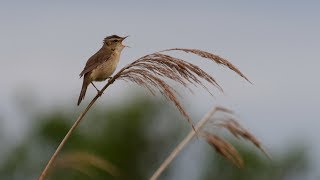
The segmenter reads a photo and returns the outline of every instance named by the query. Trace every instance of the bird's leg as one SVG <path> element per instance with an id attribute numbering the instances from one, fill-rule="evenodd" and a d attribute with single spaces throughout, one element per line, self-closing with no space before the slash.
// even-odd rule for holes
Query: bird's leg
<path id="1" fill-rule="evenodd" d="M 91 83 L 97 91 L 98 93 L 98 94 L 102 95 L 104 93 L 100 91 L 93 83 L 92 81 Z"/>
<path id="2" fill-rule="evenodd" d="M 114 77 L 110 76 L 106 79 L 108 79 L 108 82 Z"/>
<path id="3" fill-rule="evenodd" d="M 91 83 L 98 92 L 100 91 L 93 83 L 92 81 Z"/>

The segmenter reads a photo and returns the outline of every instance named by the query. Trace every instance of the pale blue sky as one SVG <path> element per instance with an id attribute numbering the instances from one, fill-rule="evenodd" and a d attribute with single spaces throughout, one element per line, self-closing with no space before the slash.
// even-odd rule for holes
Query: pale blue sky
<path id="1" fill-rule="evenodd" d="M 320 126 L 319 114 L 320 100 L 319 62 L 320 58 L 320 5 L 319 1 L 198 1 L 194 3 L 190 1 L 70 1 L 53 1 L 49 2 L 39 1 L 22 1 L 0 2 L 0 56 L 2 81 L 0 91 L 0 115 L 7 119 L 7 129 L 14 131 L 19 124 L 28 124 L 21 119 L 20 115 L 14 114 L 16 97 L 25 91 L 31 93 L 42 105 L 51 106 L 63 103 L 67 103 L 77 109 L 75 104 L 82 81 L 77 77 L 86 61 L 100 46 L 104 37 L 111 34 L 130 35 L 126 43 L 132 47 L 124 51 L 119 67 L 147 53 L 173 47 L 199 48 L 215 53 L 228 59 L 253 81 L 252 86 L 231 72 L 193 56 L 180 55 L 203 67 L 217 78 L 225 90 L 225 94 L 217 93 L 215 98 L 211 98 L 201 90 L 194 100 L 186 97 L 185 104 L 189 110 L 196 109 L 194 117 L 204 114 L 212 105 L 222 104 L 235 110 L 244 124 L 264 142 L 269 149 L 276 149 L 289 142 L 294 142 L 295 138 L 308 139 L 307 143 L 312 145 L 311 151 L 316 154 L 316 161 L 320 161 L 318 133 Z M 117 100 L 124 94 L 128 94 L 129 84 L 119 83 L 112 87 L 99 103 L 108 103 L 110 99 Z M 93 95 L 94 90 L 90 89 L 86 99 Z"/>

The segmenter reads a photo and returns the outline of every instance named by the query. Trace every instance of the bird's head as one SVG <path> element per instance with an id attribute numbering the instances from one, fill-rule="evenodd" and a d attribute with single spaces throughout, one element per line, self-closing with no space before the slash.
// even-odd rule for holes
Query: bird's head
<path id="1" fill-rule="evenodd" d="M 104 46 L 106 46 L 112 49 L 120 50 L 120 51 L 125 47 L 129 47 L 127 46 L 122 44 L 123 40 L 127 38 L 129 36 L 122 37 L 115 35 L 111 35 L 113 36 L 109 36 L 104 39 Z"/>

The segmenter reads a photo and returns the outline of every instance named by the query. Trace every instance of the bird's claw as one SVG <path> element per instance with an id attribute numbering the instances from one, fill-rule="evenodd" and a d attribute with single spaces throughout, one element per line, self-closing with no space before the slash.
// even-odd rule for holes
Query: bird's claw
<path id="1" fill-rule="evenodd" d="M 100 97 L 103 93 L 103 91 L 99 90 L 97 90 L 97 93 Z"/>
<path id="2" fill-rule="evenodd" d="M 113 77 L 111 76 L 109 77 L 108 78 L 108 83 L 110 83 L 110 81 L 111 81 Z"/>

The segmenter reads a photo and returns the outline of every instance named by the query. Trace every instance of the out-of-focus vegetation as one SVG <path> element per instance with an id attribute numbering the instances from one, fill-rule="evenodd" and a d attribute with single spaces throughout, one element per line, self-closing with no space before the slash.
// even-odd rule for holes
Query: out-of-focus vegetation
<path id="1" fill-rule="evenodd" d="M 107 172 L 93 166 L 88 166 L 76 169 L 56 165 L 50 173 L 48 179 L 147 179 L 185 135 L 190 130 L 189 124 L 177 114 L 175 109 L 159 101 L 140 98 L 130 99 L 127 103 L 110 107 L 100 107 L 96 105 L 68 141 L 62 152 L 61 157 L 68 153 L 86 152 L 113 164 L 120 171 L 120 176 L 114 177 Z M 22 142 L 13 148 L 0 164 L 0 179 L 36 179 L 59 143 L 77 116 L 76 112 L 65 110 L 53 110 L 45 114 L 41 113 L 34 116 L 35 121 L 31 131 L 24 138 Z M 245 161 L 245 168 L 239 169 L 217 155 L 208 144 L 205 152 L 207 156 L 206 161 L 193 165 L 201 171 L 201 179 L 239 180 L 244 179 L 248 180 L 267 179 L 286 179 L 298 174 L 303 174 L 307 172 L 308 165 L 305 150 L 297 148 L 291 148 L 281 157 L 271 155 L 274 159 L 270 161 L 260 154 L 260 152 L 249 149 L 244 146 L 237 146 Z M 172 173 L 185 173 L 174 171 L 172 164 L 159 179 L 173 179 Z M 174 165 L 184 166 L 178 163 Z"/>
<path id="2" fill-rule="evenodd" d="M 271 160 L 268 159 L 260 153 L 253 148 L 249 148 L 246 144 L 239 144 L 239 141 L 236 147 L 239 152 L 245 161 L 245 168 L 238 168 L 232 165 L 227 161 L 220 156 L 210 153 L 210 151 L 206 154 L 211 154 L 203 165 L 204 169 L 201 180 L 202 179 L 242 180 L 296 180 L 301 178 L 307 176 L 309 164 L 308 163 L 308 158 L 304 147 L 291 147 L 287 149 L 285 153 L 281 156 L 276 155 L 272 154 Z"/>

